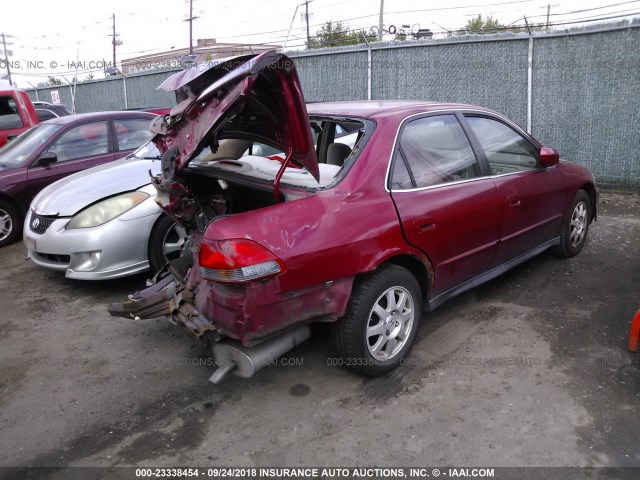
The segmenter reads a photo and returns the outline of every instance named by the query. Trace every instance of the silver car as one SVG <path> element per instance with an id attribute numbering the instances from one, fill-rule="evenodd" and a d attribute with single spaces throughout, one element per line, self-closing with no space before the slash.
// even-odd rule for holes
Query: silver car
<path id="1" fill-rule="evenodd" d="M 24 225 L 24 240 L 30 259 L 39 266 L 65 272 L 66 277 L 87 280 L 101 280 L 122 277 L 150 269 L 157 272 L 168 260 L 178 256 L 186 240 L 186 233 L 163 213 L 154 200 L 157 192 L 150 182 L 149 170 L 156 175 L 159 171 L 158 150 L 149 142 L 127 158 L 78 173 L 54 183 L 41 191 L 33 200 Z"/>

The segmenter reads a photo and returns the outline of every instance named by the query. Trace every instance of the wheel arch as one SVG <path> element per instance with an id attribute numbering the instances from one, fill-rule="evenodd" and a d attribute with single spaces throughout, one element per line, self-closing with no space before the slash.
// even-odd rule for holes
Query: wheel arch
<path id="1" fill-rule="evenodd" d="M 397 253 L 383 259 L 369 271 L 377 270 L 384 265 L 390 264 L 398 266 L 403 268 L 410 272 L 416 279 L 420 287 L 424 300 L 430 299 L 432 293 L 432 289 L 434 277 L 433 270 L 431 263 L 426 256 L 413 253 Z"/>
<path id="2" fill-rule="evenodd" d="M 585 183 L 579 188 L 585 191 L 589 197 L 591 209 L 590 216 L 592 221 L 597 220 L 597 208 L 598 194 L 595 185 L 591 183 Z"/>
<path id="3" fill-rule="evenodd" d="M 14 197 L 4 192 L 0 192 L 0 200 L 5 201 L 13 206 L 25 217 L 28 211 L 28 207 L 25 207 L 24 204 Z"/>

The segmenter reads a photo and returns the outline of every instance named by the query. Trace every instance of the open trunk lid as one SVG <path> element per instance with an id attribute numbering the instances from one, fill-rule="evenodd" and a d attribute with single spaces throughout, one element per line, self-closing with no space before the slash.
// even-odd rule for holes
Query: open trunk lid
<path id="1" fill-rule="evenodd" d="M 179 104 L 171 110 L 170 114 L 159 118 L 152 123 L 152 130 L 156 134 L 153 140 L 163 155 L 162 166 L 162 175 L 165 182 L 169 181 L 206 147 L 210 147 L 215 152 L 219 140 L 226 138 L 245 138 L 271 145 L 285 152 L 287 161 L 296 163 L 305 168 L 318 180 L 319 170 L 304 99 L 295 67 L 289 58 L 273 50 L 257 55 L 248 55 L 213 61 L 175 74 L 163 82 L 158 88 L 167 91 L 175 91 Z M 276 178 L 276 191 L 279 178 Z"/>

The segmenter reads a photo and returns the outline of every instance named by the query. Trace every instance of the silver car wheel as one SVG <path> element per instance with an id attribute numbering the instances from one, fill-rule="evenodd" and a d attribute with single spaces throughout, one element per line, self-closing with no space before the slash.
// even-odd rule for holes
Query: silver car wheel
<path id="1" fill-rule="evenodd" d="M 9 237 L 13 229 L 13 223 L 11 217 L 7 211 L 0 209 L 0 241 L 4 240 Z"/>
<path id="2" fill-rule="evenodd" d="M 187 239 L 187 234 L 184 228 L 175 224 L 166 232 L 163 241 L 163 253 L 167 261 L 177 258 L 180 254 L 184 246 Z"/>
<path id="3" fill-rule="evenodd" d="M 414 301 L 409 291 L 402 286 L 395 286 L 386 290 L 376 301 L 370 313 L 366 331 L 366 339 L 369 352 L 374 359 L 382 361 L 388 361 L 395 357 L 402 349 L 408 340 L 414 320 L 415 314 Z"/>
<path id="4" fill-rule="evenodd" d="M 578 202 L 573 211 L 570 226 L 570 240 L 571 246 L 575 248 L 580 245 L 586 235 L 587 227 L 587 205 L 583 202 Z"/>

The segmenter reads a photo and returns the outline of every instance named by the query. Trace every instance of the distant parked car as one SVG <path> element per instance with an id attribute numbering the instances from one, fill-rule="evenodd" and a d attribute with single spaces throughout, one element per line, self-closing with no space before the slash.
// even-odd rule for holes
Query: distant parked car
<path id="1" fill-rule="evenodd" d="M 65 105 L 59 104 L 48 104 L 46 105 L 35 105 L 35 110 L 39 120 L 41 122 L 55 118 L 72 114 Z"/>
<path id="2" fill-rule="evenodd" d="M 23 222 L 30 202 L 41 189 L 53 182 L 76 172 L 121 158 L 150 139 L 149 123 L 156 115 L 143 112 L 101 112 L 60 117 L 39 124 L 24 133 L 0 150 L 0 247 L 7 245 L 19 238 Z"/>
<path id="3" fill-rule="evenodd" d="M 91 280 L 111 279 L 133 274 L 150 269 L 155 273 L 169 260 L 179 257 L 187 235 L 155 202 L 156 190 L 151 184 L 149 172 L 156 174 L 160 172 L 159 152 L 153 143 L 148 143 L 124 159 L 83 171 L 53 183 L 41 191 L 33 201 L 24 225 L 24 240 L 29 256 L 34 263 L 45 268 L 64 271 L 68 278 Z"/>

